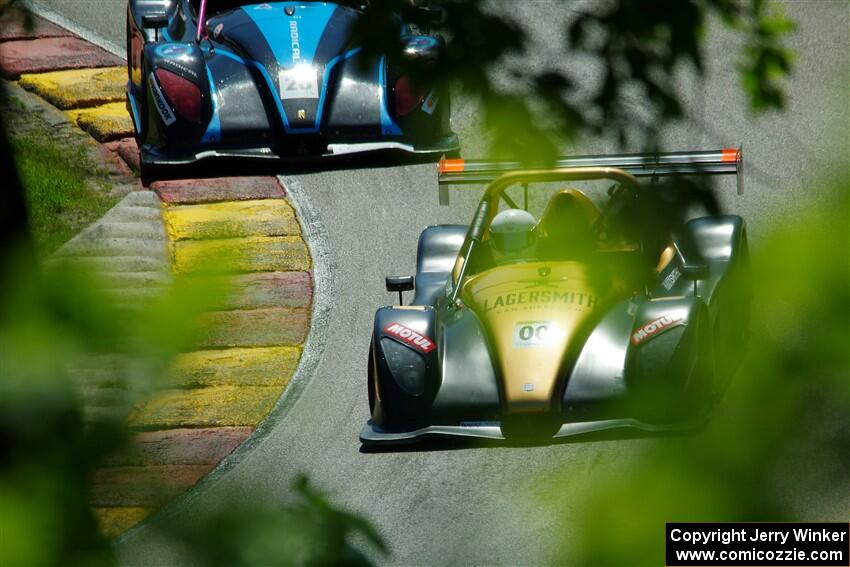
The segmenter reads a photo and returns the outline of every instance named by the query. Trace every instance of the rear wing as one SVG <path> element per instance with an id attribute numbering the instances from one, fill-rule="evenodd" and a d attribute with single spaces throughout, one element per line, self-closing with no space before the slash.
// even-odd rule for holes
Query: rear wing
<path id="1" fill-rule="evenodd" d="M 652 177 L 678 175 L 712 175 L 735 174 L 737 178 L 737 193 L 743 194 L 742 148 L 738 147 L 710 151 L 645 153 L 606 155 L 589 155 L 559 158 L 553 163 L 540 166 L 544 168 L 606 167 L 620 169 L 636 177 Z M 442 159 L 438 164 L 439 200 L 441 205 L 449 205 L 449 194 L 448 189 L 450 185 L 480 184 L 488 184 L 504 173 L 535 168 L 518 162 L 486 160 Z"/>

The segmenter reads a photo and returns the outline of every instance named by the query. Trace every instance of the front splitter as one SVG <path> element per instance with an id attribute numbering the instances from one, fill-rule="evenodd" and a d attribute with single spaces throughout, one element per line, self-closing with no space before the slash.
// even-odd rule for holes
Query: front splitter
<path id="1" fill-rule="evenodd" d="M 209 149 L 192 154 L 176 155 L 168 155 L 145 146 L 141 147 L 142 160 L 145 165 L 157 167 L 184 166 L 211 159 L 272 160 L 287 163 L 305 163 L 347 158 L 356 155 L 383 154 L 403 154 L 421 156 L 438 156 L 458 151 L 460 146 L 457 136 L 452 136 L 428 146 L 416 145 L 393 141 L 385 141 L 346 143 L 334 143 L 328 144 L 326 153 L 301 153 L 283 155 L 276 153 L 269 147 L 221 149 Z"/>
<path id="2" fill-rule="evenodd" d="M 387 431 L 369 420 L 360 433 L 360 440 L 365 445 L 385 445 L 414 443 L 429 437 L 458 437 L 506 440 L 499 422 L 490 422 L 486 425 L 434 425 L 407 431 Z M 634 430 L 649 433 L 660 433 L 686 429 L 694 424 L 653 424 L 630 418 L 565 423 L 551 439 L 578 436 L 601 431 L 622 430 Z"/>

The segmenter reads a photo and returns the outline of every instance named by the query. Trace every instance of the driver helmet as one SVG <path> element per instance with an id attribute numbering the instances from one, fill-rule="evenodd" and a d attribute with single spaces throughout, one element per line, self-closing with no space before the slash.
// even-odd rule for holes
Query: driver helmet
<path id="1" fill-rule="evenodd" d="M 535 256 L 537 240 L 537 221 L 531 213 L 520 209 L 508 209 L 497 213 L 490 225 L 490 237 L 494 258 L 498 262 L 512 261 L 532 258 Z"/>

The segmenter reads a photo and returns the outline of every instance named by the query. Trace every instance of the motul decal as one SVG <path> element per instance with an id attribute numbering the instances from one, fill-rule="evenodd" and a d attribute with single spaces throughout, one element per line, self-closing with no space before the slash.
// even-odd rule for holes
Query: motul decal
<path id="1" fill-rule="evenodd" d="M 646 323 L 635 331 L 630 338 L 633 345 L 637 345 L 666 329 L 675 325 L 682 321 L 682 317 L 678 317 L 669 315 L 665 315 L 652 321 Z"/>
<path id="2" fill-rule="evenodd" d="M 398 338 L 404 342 L 425 353 L 431 352 L 436 346 L 434 342 L 429 338 L 405 326 L 398 323 L 393 323 L 384 328 L 383 332 Z"/>

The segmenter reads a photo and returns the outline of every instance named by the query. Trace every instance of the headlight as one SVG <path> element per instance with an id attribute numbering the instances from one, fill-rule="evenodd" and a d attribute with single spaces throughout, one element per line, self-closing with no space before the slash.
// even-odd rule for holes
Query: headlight
<path id="1" fill-rule="evenodd" d="M 424 393 L 425 385 L 425 361 L 423 357 L 411 349 L 389 338 L 381 338 L 381 347 L 390 370 L 396 381 L 404 391 L 413 396 L 419 396 Z"/>

